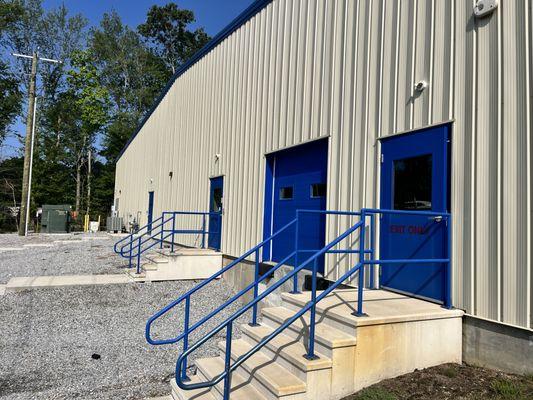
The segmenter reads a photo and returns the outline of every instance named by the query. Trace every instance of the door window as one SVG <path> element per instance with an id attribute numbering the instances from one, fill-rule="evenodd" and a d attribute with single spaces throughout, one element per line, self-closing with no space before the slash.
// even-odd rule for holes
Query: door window
<path id="1" fill-rule="evenodd" d="M 282 187 L 280 190 L 280 200 L 291 200 L 293 197 L 293 187 L 291 186 L 287 186 L 289 187 Z"/>
<path id="2" fill-rule="evenodd" d="M 432 154 L 425 155 L 407 158 L 394 161 L 393 168 L 394 172 L 393 179 L 393 184 L 394 188 L 393 197 L 394 210 L 432 210 Z"/>
<path id="3" fill-rule="evenodd" d="M 213 189 L 213 200 L 211 203 L 211 212 L 221 212 L 222 208 L 222 200 L 223 192 L 222 188 L 217 188 Z"/>
<path id="4" fill-rule="evenodd" d="M 310 189 L 311 193 L 311 198 L 319 198 L 326 197 L 326 188 L 327 188 L 325 183 L 319 183 L 315 184 L 312 184 Z"/>

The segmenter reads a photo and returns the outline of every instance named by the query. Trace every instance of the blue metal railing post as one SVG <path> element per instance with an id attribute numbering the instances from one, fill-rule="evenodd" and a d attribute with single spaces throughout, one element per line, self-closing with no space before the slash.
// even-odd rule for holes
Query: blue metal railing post
<path id="1" fill-rule="evenodd" d="M 165 230 L 164 231 L 165 217 L 166 212 L 163 212 L 162 215 L 161 233 L 160 244 L 160 249 L 164 248 L 163 247 L 164 234 Z"/>
<path id="2" fill-rule="evenodd" d="M 452 223 L 451 218 L 449 215 L 446 219 L 447 237 L 447 256 L 448 262 L 444 265 L 446 265 L 446 283 L 445 302 L 444 306 L 448 309 L 452 309 L 452 257 Z"/>
<path id="3" fill-rule="evenodd" d="M 133 254 L 132 255 L 133 249 L 133 242 L 134 238 L 132 233 L 131 238 L 129 245 L 129 266 L 130 270 L 132 268 L 132 264 Z"/>
<path id="4" fill-rule="evenodd" d="M 369 252 L 371 261 L 375 259 L 375 222 L 376 214 L 370 214 L 370 252 Z M 377 266 L 373 265 L 370 265 L 370 289 L 379 289 L 375 283 L 375 272 Z"/>
<path id="5" fill-rule="evenodd" d="M 230 369 L 231 365 L 231 352 L 232 330 L 232 321 L 230 321 L 227 326 L 226 340 L 225 357 L 225 369 L 226 375 L 224 378 L 224 389 L 223 400 L 230 400 L 231 384 L 231 373 Z"/>
<path id="6" fill-rule="evenodd" d="M 361 213 L 361 218 L 362 224 L 360 228 L 359 247 L 359 262 L 361 266 L 358 273 L 358 288 L 357 311 L 352 314 L 359 317 L 366 316 L 363 312 L 363 290 L 364 286 L 365 252 L 365 246 L 366 224 L 366 214 L 364 209 Z"/>
<path id="7" fill-rule="evenodd" d="M 258 295 L 259 281 L 259 249 L 257 249 L 255 253 L 255 264 L 254 279 L 254 283 L 255 283 L 253 291 L 254 291 L 254 300 L 256 299 Z M 258 305 L 256 302 L 253 306 L 252 313 L 252 320 L 250 324 L 248 325 L 253 326 L 258 326 L 257 319 L 257 311 Z"/>
<path id="8" fill-rule="evenodd" d="M 136 273 L 139 274 L 141 273 L 141 235 L 138 239 L 137 252 L 137 268 Z"/>
<path id="9" fill-rule="evenodd" d="M 174 251 L 174 247 L 175 229 L 176 231 L 175 224 L 176 215 L 174 212 L 172 215 L 172 226 L 171 243 L 171 253 L 175 252 Z"/>
<path id="10" fill-rule="evenodd" d="M 189 342 L 189 332 L 190 310 L 190 295 L 185 298 L 185 312 L 184 327 L 183 348 L 183 352 L 187 351 Z M 182 365 L 183 367 L 181 377 L 181 381 L 190 381 L 187 375 L 187 357 L 185 357 Z"/>
<path id="11" fill-rule="evenodd" d="M 298 259 L 299 245 L 298 241 L 299 235 L 299 210 L 296 210 L 296 214 L 295 235 L 295 246 L 294 265 L 295 270 L 298 266 Z M 298 288 L 298 274 L 294 274 L 293 281 L 293 289 L 291 293 L 293 294 L 297 294 L 301 293 Z"/>
<path id="12" fill-rule="evenodd" d="M 205 243 L 206 227 L 206 219 L 205 214 L 201 217 L 203 217 L 202 226 L 202 249 L 206 248 L 205 247 Z"/>
<path id="13" fill-rule="evenodd" d="M 309 339 L 308 352 L 304 357 L 309 360 L 315 360 L 319 358 L 314 352 L 315 338 L 316 311 L 316 298 L 317 280 L 318 258 L 315 258 L 313 263 L 312 280 L 311 306 L 310 311 Z"/>

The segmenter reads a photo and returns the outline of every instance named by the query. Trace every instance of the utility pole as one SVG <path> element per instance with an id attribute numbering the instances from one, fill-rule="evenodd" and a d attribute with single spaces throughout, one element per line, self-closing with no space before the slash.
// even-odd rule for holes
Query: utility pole
<path id="1" fill-rule="evenodd" d="M 32 60 L 28 98 L 28 109 L 26 125 L 25 150 L 24 157 L 23 179 L 22 186 L 22 196 L 20 209 L 19 236 L 26 236 L 29 216 L 29 208 L 31 192 L 30 184 L 32 164 L 35 127 L 35 115 L 36 107 L 35 103 L 36 91 L 36 81 L 38 61 L 57 63 L 61 63 L 61 61 L 39 57 L 37 53 L 33 52 L 32 56 L 20 54 L 12 53 L 13 56 Z"/>

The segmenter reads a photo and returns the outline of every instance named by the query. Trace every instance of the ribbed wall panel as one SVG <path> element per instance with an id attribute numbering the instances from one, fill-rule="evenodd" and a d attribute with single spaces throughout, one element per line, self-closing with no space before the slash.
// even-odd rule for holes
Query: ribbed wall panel
<path id="1" fill-rule="evenodd" d="M 525 327 L 532 326 L 531 216 L 531 93 L 532 87 L 531 48 L 531 10 L 528 0 L 502 0 L 496 13 L 480 20 L 473 17 L 473 1 L 425 0 L 274 0 L 177 79 L 118 162 L 116 189 L 121 216 L 141 216 L 141 224 L 146 223 L 147 191 L 155 190 L 155 210 L 208 210 L 209 178 L 224 175 L 224 213 L 222 246 L 225 253 L 237 256 L 262 238 L 265 154 L 317 138 L 329 138 L 328 209 L 354 209 L 379 205 L 379 137 L 448 121 L 452 121 L 451 204 L 453 216 L 453 304 L 479 316 Z M 331 258 L 328 273 L 334 279 L 353 259 Z M 327 228 L 329 238 L 350 225 L 348 219 L 330 219 Z M 415 93 L 414 84 L 425 79 L 430 85 L 423 93 Z M 196 226 L 198 218 L 183 221 L 180 226 Z M 198 238 L 188 237 L 185 244 L 198 244 Z"/>

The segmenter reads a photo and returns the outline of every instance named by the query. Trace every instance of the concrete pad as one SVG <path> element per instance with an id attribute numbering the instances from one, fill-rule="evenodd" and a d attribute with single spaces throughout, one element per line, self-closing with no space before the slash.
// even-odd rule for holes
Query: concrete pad
<path id="1" fill-rule="evenodd" d="M 87 240 L 85 241 L 92 240 L 109 240 L 109 238 L 104 236 L 95 236 L 93 237 L 82 237 L 82 240 Z"/>
<path id="2" fill-rule="evenodd" d="M 14 292 L 29 289 L 53 287 L 76 286 L 101 285 L 131 283 L 132 281 L 126 274 L 117 274 L 115 275 L 74 275 L 52 276 L 22 277 L 18 277 L 10 279 L 6 286 L 6 292 Z"/>
<path id="3" fill-rule="evenodd" d="M 69 243 L 77 243 L 81 242 L 81 239 L 68 239 L 64 240 L 55 240 L 54 243 L 68 244 Z"/>
<path id="4" fill-rule="evenodd" d="M 24 247 L 32 248 L 33 247 L 53 247 L 54 245 L 50 243 L 36 243 L 32 244 L 24 244 Z"/>
<path id="5" fill-rule="evenodd" d="M 24 249 L 24 247 L 0 247 L 0 252 L 17 251 L 25 250 Z"/>

